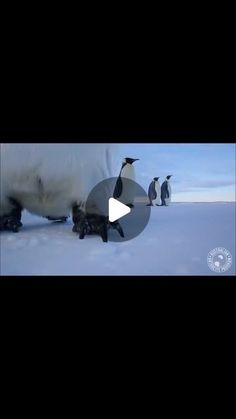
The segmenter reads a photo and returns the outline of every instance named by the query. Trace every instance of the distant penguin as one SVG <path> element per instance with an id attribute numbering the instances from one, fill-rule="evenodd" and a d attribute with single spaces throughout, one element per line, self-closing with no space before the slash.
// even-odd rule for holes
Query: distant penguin
<path id="1" fill-rule="evenodd" d="M 170 181 L 169 181 L 172 175 L 168 175 L 166 178 L 166 179 L 161 186 L 161 196 L 162 206 L 168 206 L 171 201 L 171 188 Z"/>
<path id="2" fill-rule="evenodd" d="M 135 182 L 135 171 L 133 165 L 133 163 L 140 159 L 127 158 L 123 159 L 121 170 L 118 178 L 116 184 L 113 196 L 114 198 L 119 200 L 124 204 L 131 207 L 135 206 L 133 204 L 135 196 L 135 185 L 131 182 L 126 182 L 125 179 L 128 179 Z"/>
<path id="3" fill-rule="evenodd" d="M 153 206 L 153 201 L 156 201 L 154 202 L 158 207 L 160 203 L 161 189 L 159 181 L 159 177 L 154 177 L 152 182 L 150 183 L 148 191 L 148 195 L 150 203 L 146 205 L 149 206 Z"/>

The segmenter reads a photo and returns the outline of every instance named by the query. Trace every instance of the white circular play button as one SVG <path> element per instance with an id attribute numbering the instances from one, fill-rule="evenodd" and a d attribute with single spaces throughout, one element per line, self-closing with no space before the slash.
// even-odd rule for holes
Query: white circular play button
<path id="1" fill-rule="evenodd" d="M 129 191 L 129 194 L 125 193 L 117 197 L 117 178 L 108 178 L 97 184 L 90 193 L 87 199 L 85 211 L 87 215 L 92 214 L 88 217 L 91 225 L 91 231 L 98 230 L 98 235 L 101 230 L 96 224 L 102 223 L 104 219 L 107 219 L 107 230 L 108 241 L 117 242 L 122 242 L 133 239 L 143 232 L 149 221 L 151 211 L 151 207 L 146 205 L 149 201 L 147 194 L 143 188 L 137 183 L 129 179 L 122 180 L 123 184 L 122 185 L 124 191 Z M 128 196 L 132 196 L 131 202 L 129 202 Z"/>
<path id="2" fill-rule="evenodd" d="M 131 212 L 131 210 L 129 206 L 123 204 L 119 201 L 113 198 L 110 198 L 109 201 L 109 220 L 110 222 L 114 222 L 123 217 Z"/>

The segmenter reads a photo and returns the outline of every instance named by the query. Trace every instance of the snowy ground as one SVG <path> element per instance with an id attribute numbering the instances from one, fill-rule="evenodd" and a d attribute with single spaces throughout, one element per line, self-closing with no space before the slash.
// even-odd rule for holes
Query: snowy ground
<path id="1" fill-rule="evenodd" d="M 233 259 L 232 267 L 223 275 L 235 275 L 235 203 L 173 203 L 168 207 L 153 207 L 149 223 L 145 230 L 135 239 L 122 243 L 109 242 L 104 244 L 99 236 L 88 236 L 83 240 L 79 240 L 78 236 L 72 232 L 72 221 L 68 220 L 66 224 L 51 223 L 44 219 L 24 212 L 22 221 L 24 226 L 18 234 L 3 232 L 0 236 L 1 275 L 214 275 L 221 276 L 222 274 L 211 271 L 207 264 L 207 258 L 208 252 L 217 247 L 223 247 L 231 252 Z"/>

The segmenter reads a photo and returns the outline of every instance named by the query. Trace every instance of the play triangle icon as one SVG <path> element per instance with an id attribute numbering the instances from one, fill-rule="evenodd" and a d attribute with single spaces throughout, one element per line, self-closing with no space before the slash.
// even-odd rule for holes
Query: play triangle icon
<path id="1" fill-rule="evenodd" d="M 119 201 L 113 198 L 110 198 L 109 201 L 109 221 L 112 222 L 116 221 L 117 220 L 130 213 L 131 211 L 131 209 L 127 206 L 123 204 Z"/>

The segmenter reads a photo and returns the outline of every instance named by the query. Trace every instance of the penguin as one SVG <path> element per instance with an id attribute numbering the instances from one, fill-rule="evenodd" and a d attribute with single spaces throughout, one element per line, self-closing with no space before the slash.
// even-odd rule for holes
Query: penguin
<path id="1" fill-rule="evenodd" d="M 135 185 L 132 183 L 135 182 L 135 171 L 133 165 L 133 163 L 140 159 L 135 159 L 127 157 L 123 160 L 119 176 L 118 177 L 113 195 L 113 198 L 116 199 L 120 200 L 123 204 L 129 206 L 130 208 L 134 207 L 133 202 L 134 202 L 135 194 Z M 134 182 L 126 182 L 125 179 L 127 179 L 132 181 Z"/>
<path id="2" fill-rule="evenodd" d="M 165 178 L 167 179 L 162 183 L 161 188 L 161 199 L 162 203 L 161 206 L 168 206 L 171 201 L 171 186 L 169 181 L 172 176 L 173 175 L 169 175 Z"/>
<path id="3" fill-rule="evenodd" d="M 159 177 L 154 177 L 152 182 L 150 183 L 148 191 L 148 195 L 150 203 L 146 205 L 149 206 L 153 206 L 153 205 L 152 201 L 156 201 L 155 202 L 158 207 L 160 205 L 161 187 L 160 189 Z"/>
<path id="4" fill-rule="evenodd" d="M 79 234 L 79 238 L 84 238 L 85 234 L 98 232 L 104 241 L 107 241 L 107 232 L 109 225 L 106 214 L 103 214 L 99 198 L 94 200 L 94 213 L 89 214 L 86 205 L 87 199 L 92 189 L 105 178 L 115 177 L 116 170 L 117 148 L 116 144 L 85 144 L 81 143 L 71 144 L 65 143 L 55 144 L 17 143 L 9 144 L 5 143 L 0 145 L 0 231 L 6 231 L 18 232 L 22 226 L 21 219 L 22 211 L 25 209 L 33 214 L 46 218 L 50 221 L 59 221 L 64 222 L 72 212 L 73 224 L 73 231 Z M 119 233 L 119 225 L 114 226 Z M 114 192 L 110 190 L 109 197 Z"/>

